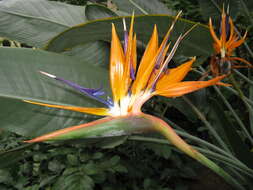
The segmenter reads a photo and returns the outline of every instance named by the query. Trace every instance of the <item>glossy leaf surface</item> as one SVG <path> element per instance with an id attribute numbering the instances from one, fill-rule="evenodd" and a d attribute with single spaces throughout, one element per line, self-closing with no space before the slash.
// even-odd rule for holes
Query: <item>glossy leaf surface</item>
<path id="1" fill-rule="evenodd" d="M 23 135 L 30 136 L 37 136 L 44 133 L 80 123 L 85 123 L 93 117 L 74 112 L 37 106 L 22 102 L 22 99 L 33 100 L 42 102 L 46 102 L 54 104 L 65 104 L 88 107 L 101 107 L 102 105 L 96 101 L 82 95 L 74 90 L 38 73 L 39 70 L 46 71 L 77 83 L 86 87 L 98 88 L 102 86 L 106 91 L 110 93 L 107 83 L 108 79 L 108 75 L 106 70 L 87 64 L 80 62 L 67 56 L 37 50 L 14 48 L 0 48 L 1 65 L 0 86 L 0 99 L 1 105 L 0 116 L 1 128 Z"/>
<path id="2" fill-rule="evenodd" d="M 173 11 L 168 9 L 165 5 L 158 0 L 148 0 L 150 1 L 144 0 L 113 0 L 113 1 L 120 10 L 128 13 L 131 15 L 133 11 L 134 11 L 136 15 L 145 14 L 171 14 L 175 13 Z"/>
<path id="3" fill-rule="evenodd" d="M 117 31 L 120 37 L 123 37 L 123 32 L 122 17 L 118 17 L 112 18 L 91 21 L 84 24 L 73 27 L 57 36 L 51 40 L 46 49 L 50 51 L 60 52 L 67 51 L 74 47 L 91 41 L 102 40 L 106 41 L 110 41 L 111 37 L 111 23 L 114 23 L 117 29 Z M 186 56 L 195 56 L 204 57 L 209 56 L 212 52 L 212 40 L 209 33 L 208 27 L 204 25 L 197 25 L 188 35 L 181 44 L 179 49 L 176 53 Z M 160 40 L 162 39 L 170 26 L 171 22 L 174 18 L 170 16 L 164 16 L 159 15 L 155 16 L 135 16 L 135 30 L 137 34 L 137 39 L 146 43 L 150 37 L 154 25 L 156 24 L 159 32 L 159 36 Z M 175 26 L 175 28 L 170 39 L 174 42 L 180 34 L 185 32 L 191 28 L 195 23 L 183 19 L 179 19 Z M 130 17 L 127 17 L 126 20 L 129 27 Z"/>
<path id="4" fill-rule="evenodd" d="M 0 2 L 0 36 L 8 38 L 12 40 L 16 40 L 22 43 L 25 43 L 32 46 L 41 47 L 45 45 L 48 40 L 56 35 L 61 32 L 72 26 L 79 24 L 86 21 L 85 12 L 85 7 L 69 5 L 64 3 L 42 0 L 4 0 Z"/>
<path id="5" fill-rule="evenodd" d="M 100 19 L 110 17 L 114 17 L 118 15 L 106 7 L 98 4 L 90 4 L 86 6 L 85 10 L 85 14 L 87 18 L 87 19 L 92 20 Z"/>
<path id="6" fill-rule="evenodd" d="M 97 66 L 103 67 L 107 69 L 108 69 L 109 61 L 110 50 L 110 46 L 109 43 L 102 41 L 97 41 L 93 42 L 89 42 L 79 46 L 77 46 L 68 51 L 62 53 L 65 55 L 71 56 L 72 57 L 85 64 L 87 63 L 90 64 Z"/>

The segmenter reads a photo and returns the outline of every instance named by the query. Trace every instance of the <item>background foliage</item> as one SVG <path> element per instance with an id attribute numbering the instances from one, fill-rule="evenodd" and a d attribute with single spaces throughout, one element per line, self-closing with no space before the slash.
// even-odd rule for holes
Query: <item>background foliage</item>
<path id="1" fill-rule="evenodd" d="M 21 120 L 13 118 L 11 123 L 7 116 L 17 108 L 10 105 L 11 100 L 4 99 L 2 94 L 0 102 L 2 107 L 9 111 L 1 115 L 1 121 L 6 123 L 5 127 L 9 126 L 15 133 L 9 132 L 1 128 L 0 149 L 0 189 L 7 190 L 38 190 L 42 189 L 49 190 L 72 190 L 85 189 L 90 190 L 95 189 L 112 190 L 116 189 L 123 190 L 137 190 L 141 189 L 148 190 L 167 190 L 228 189 L 232 189 L 224 181 L 211 172 L 169 145 L 160 143 L 153 143 L 154 139 L 163 139 L 158 135 L 142 136 L 120 137 L 66 142 L 55 144 L 42 143 L 34 145 L 25 145 L 21 142 L 27 138 L 20 135 L 31 135 L 28 131 L 20 130 L 13 123 L 23 121 L 23 125 L 27 125 L 25 115 Z M 114 15 L 130 15 L 133 9 L 141 14 L 152 13 L 163 13 L 172 14 L 179 10 L 183 10 L 186 19 L 206 24 L 210 16 L 218 18 L 219 12 L 209 1 L 162 0 L 166 7 L 159 9 L 155 6 L 148 6 L 140 0 L 133 1 L 141 5 L 141 9 L 132 4 L 129 0 L 125 5 L 120 1 L 91 1 L 100 5 L 93 6 L 85 0 L 60 0 L 63 2 L 76 5 L 73 18 L 69 17 L 60 17 L 50 14 L 46 15 L 32 8 L 31 4 L 23 7 L 14 6 L 10 9 L 0 6 L 2 19 L 9 17 L 11 12 L 16 12 L 24 15 L 21 25 L 13 27 L 4 24 L 0 26 L 0 34 L 3 38 L 1 44 L 5 46 L 17 47 L 16 55 L 23 50 L 19 50 L 20 47 L 35 47 L 50 50 L 50 44 L 48 40 L 77 24 L 103 17 L 108 17 Z M 249 168 L 253 170 L 252 161 L 252 143 L 239 126 L 231 111 L 225 104 L 218 93 L 220 89 L 209 88 L 185 97 L 189 100 L 180 99 L 166 99 L 159 97 L 152 98 L 144 107 L 142 111 L 160 116 L 183 134 L 185 133 L 199 137 L 197 141 L 187 137 L 187 141 L 194 145 L 206 148 L 206 145 L 199 144 L 201 139 L 232 151 L 233 155 Z M 54 53 L 42 53 L 48 64 L 55 64 L 60 61 L 66 68 L 59 71 L 66 76 L 71 65 L 66 65 L 69 63 L 79 65 L 74 72 L 78 72 L 78 68 L 82 68 L 81 63 L 89 64 L 90 69 L 105 71 L 107 67 L 109 50 L 108 37 L 98 39 L 104 41 L 89 42 L 77 45 L 70 49 L 66 46 L 62 53 L 52 60 L 50 56 Z M 232 6 L 231 15 L 234 19 L 239 31 L 249 30 L 247 44 L 237 49 L 236 54 L 252 62 L 252 56 L 248 50 L 253 44 L 252 37 L 253 19 L 251 3 L 247 8 Z M 233 102 L 233 109 L 245 126 L 251 126 L 250 136 L 252 136 L 253 121 L 251 117 L 250 109 L 246 109 L 236 94 L 228 90 L 223 93 L 228 102 Z M 61 121 L 52 121 L 47 129 L 54 130 L 58 125 L 53 122 L 64 123 L 69 126 L 73 122 L 86 122 L 96 118 L 86 117 L 76 114 L 71 116 L 72 121 L 63 117 Z M 245 189 L 250 189 L 252 176 L 233 170 L 220 160 L 217 161 L 222 164 L 233 174 L 238 177 L 238 181 L 245 185 Z M 211 39 L 209 35 L 202 44 L 203 48 L 207 48 L 206 55 L 199 54 L 200 62 L 206 61 L 201 65 L 205 67 L 211 54 Z M 239 85 L 245 94 L 252 100 L 252 84 L 242 79 L 236 75 Z M 69 94 L 55 100 L 60 102 L 67 100 L 69 104 L 87 105 L 88 101 L 72 102 L 68 98 L 73 93 L 68 90 Z M 12 64 L 8 65 L 10 70 L 15 62 L 14 58 L 4 50 L 1 54 Z M 176 65 L 185 60 L 187 56 L 179 53 L 171 65 Z M 226 147 L 222 147 L 210 128 L 208 124 L 212 125 L 218 136 L 224 140 Z M 34 26 L 37 22 L 40 27 L 35 27 L 25 35 L 18 31 Z M 82 80 L 83 84 L 94 85 L 90 83 L 88 77 L 80 79 L 77 76 L 76 80 Z M 230 0 L 230 5 L 242 4 L 246 1 Z M 48 110 L 37 108 L 36 112 L 57 114 Z M 241 73 L 251 79 L 251 72 L 243 69 Z M 64 11 L 71 12 L 70 7 L 62 4 Z M 203 26 L 199 26 L 199 30 L 207 33 L 208 29 Z M 21 20 L 17 17 L 11 17 L 13 23 Z M 35 130 L 33 135 L 44 133 L 44 131 Z M 98 10 L 107 8 L 111 8 L 100 14 Z M 147 20 L 151 27 L 156 20 Z M 20 96 L 24 97 L 25 89 L 21 89 Z M 143 51 L 144 44 L 140 44 L 139 51 Z M 51 88 L 51 92 L 55 93 L 52 84 L 47 85 Z M 42 15 L 49 19 L 40 20 Z M 43 98 L 36 94 L 35 99 Z M 32 109 L 30 105 L 26 105 L 28 110 Z M 62 112 L 61 115 L 69 114 L 69 112 Z M 62 9 L 57 9 L 58 13 L 61 14 Z M 29 50 L 24 50 L 29 57 Z M 45 81 L 40 78 L 43 86 Z M 39 1 L 43 8 L 43 1 Z M 84 5 L 86 5 L 86 12 L 84 12 Z M 61 43 L 55 44 L 61 47 Z M 175 31 L 182 31 L 181 28 Z M 18 32 L 13 32 L 13 28 Z M 197 76 L 193 75 L 188 78 Z"/>

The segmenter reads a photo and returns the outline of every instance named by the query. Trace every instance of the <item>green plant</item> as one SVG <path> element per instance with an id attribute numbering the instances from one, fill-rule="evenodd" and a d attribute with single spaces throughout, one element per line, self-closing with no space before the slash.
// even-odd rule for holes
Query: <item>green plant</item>
<path id="1" fill-rule="evenodd" d="M 92 4 L 86 6 L 86 12 L 82 6 L 74 6 L 40 0 L 35 1 L 31 0 L 25 2 L 24 9 L 19 9 L 19 0 L 12 0 L 15 4 L 9 4 L 5 1 L 0 3 L 0 10 L 1 18 L 5 21 L 0 27 L 0 36 L 34 46 L 34 50 L 21 48 L 1 48 L 0 55 L 2 60 L 1 67 L 2 72 L 0 88 L 1 92 L 1 106 L 5 109 L 0 113 L 1 121 L 1 129 L 11 131 L 27 138 L 83 122 L 93 121 L 98 117 L 85 116 L 71 112 L 46 109 L 26 104 L 19 100 L 28 98 L 38 102 L 45 96 L 47 103 L 62 103 L 80 105 L 81 97 L 69 89 L 63 88 L 59 84 L 41 77 L 36 71 L 43 70 L 54 73 L 56 72 L 87 87 L 100 86 L 95 79 L 102 81 L 103 87 L 107 89 L 107 72 L 110 32 L 110 24 L 112 20 L 118 28 L 122 28 L 121 18 L 95 20 L 114 15 L 131 15 L 134 8 L 136 14 L 145 14 L 136 18 L 136 30 L 141 42 L 137 44 L 140 52 L 146 43 L 153 26 L 156 23 L 162 36 L 166 32 L 168 25 L 173 19 L 169 16 L 152 16 L 146 14 L 164 13 L 174 13 L 168 8 L 154 9 L 154 4 L 145 4 L 143 0 L 134 1 L 114 2 L 118 9 L 111 10 L 103 5 Z M 252 178 L 251 144 L 252 130 L 247 126 L 252 126 L 244 114 L 251 114 L 252 99 L 245 95 L 252 82 L 245 71 L 234 71 L 239 75 L 235 77 L 243 94 L 231 87 L 223 87 L 205 90 L 182 99 L 165 100 L 161 97 L 152 99 L 144 106 L 143 110 L 164 119 L 177 130 L 177 133 L 181 135 L 199 151 L 208 157 L 214 160 L 228 172 L 237 178 L 237 182 L 245 186 L 250 186 L 250 178 Z M 90 173 L 80 176 L 80 172 L 90 162 L 82 162 L 78 153 L 83 151 L 66 142 L 62 145 L 42 144 L 31 147 L 23 146 L 8 150 L 16 145 L 16 138 L 20 141 L 25 139 L 11 135 L 2 149 L 8 149 L 2 153 L 0 159 L 11 161 L 21 168 L 17 171 L 5 169 L 1 170 L 2 182 L 1 187 L 6 188 L 20 189 L 24 188 L 39 189 L 42 182 L 41 177 L 46 175 L 49 182 L 44 182 L 46 188 L 57 187 L 56 178 L 60 181 L 63 175 L 74 183 L 73 187 L 77 188 L 77 184 L 84 182 L 88 184 L 87 188 L 96 188 L 100 183 Z M 165 147 L 157 144 L 168 144 L 162 137 L 133 136 L 126 139 L 134 141 L 149 141 L 148 146 L 144 144 L 119 147 L 110 152 L 98 149 L 105 156 L 98 161 L 98 166 L 105 160 L 113 159 L 113 154 L 119 154 L 121 165 L 127 169 L 128 175 L 121 171 L 114 172 L 106 170 L 113 166 L 108 163 L 108 167 L 98 171 L 98 174 L 106 173 L 108 177 L 120 175 L 134 176 L 134 171 L 138 171 L 138 167 L 133 168 L 130 173 L 128 158 L 124 159 L 124 153 L 132 146 L 138 150 L 135 154 L 152 147 L 155 153 L 167 158 L 178 157 L 176 152 L 170 157 L 170 150 L 161 151 Z M 175 57 L 175 65 L 189 56 L 197 56 L 200 63 L 212 55 L 212 41 L 208 29 L 205 25 L 198 25 L 187 37 Z M 174 180 L 167 180 L 162 177 L 153 180 L 154 176 L 150 174 L 135 181 L 134 185 L 125 189 L 164 189 Z M 181 19 L 175 27 L 175 33 L 170 38 L 175 41 L 180 33 L 191 27 L 193 23 Z M 20 179 L 16 186 L 11 182 L 20 172 L 26 172 L 30 174 L 26 178 Z M 181 169 L 175 171 L 175 178 L 180 180 L 171 188 L 180 188 L 180 184 L 185 183 L 180 176 Z M 147 158 L 146 172 L 151 166 L 147 163 L 152 162 L 157 158 L 143 153 Z M 82 97 L 82 105 L 95 106 L 95 102 Z M 64 147 L 70 150 L 70 158 L 65 154 L 61 156 L 57 149 L 63 149 Z M 106 145 L 119 144 L 125 141 L 125 137 L 112 141 Z M 113 185 L 122 183 L 111 182 L 107 185 L 101 181 L 104 188 L 113 189 Z M 44 162 L 51 167 L 42 172 L 37 168 L 43 167 Z M 202 75 L 205 71 L 203 67 L 198 67 L 194 71 Z M 69 160 L 78 160 L 71 172 Z M 162 171 L 163 176 L 171 176 L 172 169 Z M 157 161 L 152 171 L 161 171 L 160 167 Z M 33 161 L 37 154 L 41 158 L 46 155 L 45 160 Z M 250 57 L 250 50 L 246 43 L 248 53 L 244 53 L 245 58 Z M 195 9 L 192 14 L 189 10 L 188 19 L 193 15 L 200 10 Z M 88 148 L 88 153 L 92 158 L 94 148 Z M 241 99 L 248 111 L 242 110 Z M 28 179 L 35 182 L 25 184 L 24 179 Z M 243 16 L 249 12 L 245 8 L 245 12 L 238 12 Z M 39 11 L 31 7 L 44 7 Z M 49 11 L 52 7 L 55 11 L 54 15 Z M 87 23 L 76 27 L 72 27 L 83 22 Z M 198 78 L 194 73 L 189 78 Z M 119 33 L 122 37 L 124 31 L 120 29 Z M 44 47 L 44 51 L 35 49 Z M 171 120 L 175 121 L 179 126 L 175 125 Z M 240 49 L 235 54 L 241 54 Z M 67 183 L 65 189 L 72 183 Z M 15 21 L 16 25 L 9 24 Z M 71 78 L 73 72 L 76 76 Z M 31 170 L 31 165 L 36 167 Z M 183 160 L 187 158 L 179 156 Z M 126 177 L 126 181 L 132 180 Z M 162 185 L 157 181 L 163 181 Z M 163 163 L 168 161 L 163 159 Z M 122 152 L 118 148 L 122 148 Z"/>

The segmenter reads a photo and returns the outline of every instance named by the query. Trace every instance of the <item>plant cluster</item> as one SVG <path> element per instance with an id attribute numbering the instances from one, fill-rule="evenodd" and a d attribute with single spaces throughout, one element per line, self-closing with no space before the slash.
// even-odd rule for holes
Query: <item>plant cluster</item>
<path id="1" fill-rule="evenodd" d="M 253 173 L 253 157 L 252 153 L 253 141 L 253 87 L 251 65 L 253 55 L 252 46 L 253 5 L 251 2 L 226 0 L 222 1 L 193 1 L 147 0 L 78 1 L 73 0 L 57 2 L 44 0 L 2 0 L 0 4 L 0 12 L 2 23 L 0 27 L 1 44 L 0 53 L 1 60 L 0 91 L 0 100 L 2 109 L 0 113 L 0 189 L 26 189 L 30 190 L 79 189 L 116 189 L 175 190 L 200 188 L 205 189 L 251 189 Z M 147 129 L 155 130 L 165 136 L 141 133 Z M 215 84 L 218 86 L 206 88 L 189 95 L 184 94 Z M 110 65 L 112 96 L 108 78 L 108 66 Z M 183 20 L 176 15 L 178 10 L 184 10 Z M 178 98 L 169 99 L 155 95 L 171 97 L 182 96 Z M 157 50 L 160 58 L 153 62 Z M 58 142 L 33 143 L 46 140 Z M 201 164 L 181 153 L 187 154 L 201 163 Z M 112 37 L 111 41 L 111 23 L 114 24 Z M 120 65 L 123 69 L 122 74 L 117 70 Z M 101 108 L 101 102 L 110 108 Z M 108 118 L 101 119 L 100 115 L 108 115 Z M 180 82 L 190 70 L 185 81 Z M 83 114 L 83 112 L 98 115 L 94 116 Z M 82 92 L 90 97 L 82 97 Z M 167 32 L 170 25 L 173 31 Z M 158 43 L 163 40 L 159 50 Z M 166 46 L 168 38 L 171 44 Z M 145 83 L 143 75 L 148 77 Z"/>

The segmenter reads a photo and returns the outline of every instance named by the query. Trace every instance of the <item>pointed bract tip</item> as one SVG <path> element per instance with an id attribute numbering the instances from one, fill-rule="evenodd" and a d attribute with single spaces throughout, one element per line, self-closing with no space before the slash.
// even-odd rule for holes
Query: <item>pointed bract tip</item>
<path id="1" fill-rule="evenodd" d="M 35 143 L 36 141 L 35 142 L 32 140 L 26 140 L 21 142 L 28 143 Z"/>
<path id="2" fill-rule="evenodd" d="M 190 57 L 191 61 L 193 61 L 193 63 L 196 59 L 196 56 L 192 56 L 194 57 Z"/>
<path id="3" fill-rule="evenodd" d="M 135 11 L 133 9 L 132 13 L 132 17 L 136 16 L 135 15 Z"/>
<path id="4" fill-rule="evenodd" d="M 181 9 L 176 16 L 176 20 L 177 19 L 182 15 L 183 11 Z"/>
<path id="5" fill-rule="evenodd" d="M 127 31 L 126 23 L 125 18 L 122 19 L 123 23 L 123 27 L 124 31 Z"/>
<path id="6" fill-rule="evenodd" d="M 51 78 L 58 78 L 56 76 L 43 71 L 39 71 L 40 73 L 47 76 Z"/>
<path id="7" fill-rule="evenodd" d="M 229 14 L 230 8 L 228 3 L 227 10 L 228 11 L 226 11 L 229 16 Z"/>
<path id="8" fill-rule="evenodd" d="M 201 23 L 197 23 L 195 24 L 189 29 L 183 34 L 185 35 L 182 35 L 182 38 L 184 38 L 196 27 Z"/>
<path id="9" fill-rule="evenodd" d="M 153 31 L 156 31 L 157 33 L 157 25 L 155 23 L 154 26 Z"/>
<path id="10" fill-rule="evenodd" d="M 21 101 L 28 103 L 30 103 L 30 101 L 24 99 Z"/>

